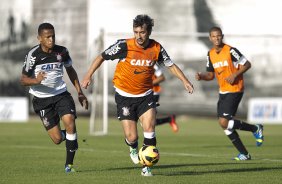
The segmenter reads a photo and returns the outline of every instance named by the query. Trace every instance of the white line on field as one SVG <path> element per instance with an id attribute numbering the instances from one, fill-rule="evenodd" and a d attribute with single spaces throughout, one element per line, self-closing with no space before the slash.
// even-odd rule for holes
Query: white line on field
<path id="1" fill-rule="evenodd" d="M 194 157 L 211 158 L 215 158 L 219 159 L 226 158 L 226 156 L 220 155 L 207 155 L 201 154 L 183 153 L 182 153 L 164 152 L 161 152 L 161 155 L 177 156 L 188 157 Z M 50 150 L 50 147 L 41 146 L 23 145 L 9 145 L 8 147 L 14 148 L 31 149 L 35 149 Z M 109 151 L 108 150 L 104 150 L 91 148 L 79 148 L 80 151 L 91 152 L 109 152 Z M 256 159 L 254 160 L 259 160 L 273 162 L 282 162 L 282 160 L 280 159 Z M 55 147 L 51 149 L 58 150 L 65 150 L 65 148 L 64 148 Z M 119 153 L 123 153 L 123 151 L 111 150 L 110 152 L 112 152 Z"/>

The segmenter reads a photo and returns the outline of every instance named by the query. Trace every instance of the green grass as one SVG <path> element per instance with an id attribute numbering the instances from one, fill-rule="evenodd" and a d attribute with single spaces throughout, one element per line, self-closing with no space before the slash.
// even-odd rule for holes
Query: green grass
<path id="1" fill-rule="evenodd" d="M 172 132 L 169 125 L 164 125 L 157 127 L 157 141 L 161 157 L 159 162 L 153 169 L 154 177 L 140 177 L 141 165 L 133 165 L 129 157 L 128 148 L 124 143 L 123 134 L 120 123 L 116 119 L 111 119 L 109 125 L 109 134 L 106 136 L 90 136 L 88 133 L 88 118 L 78 118 L 77 123 L 79 138 L 79 147 L 75 159 L 75 166 L 78 173 L 64 174 L 65 150 L 64 144 L 58 145 L 53 144 L 47 134 L 37 117 L 32 119 L 27 123 L 0 123 L 0 184 L 4 183 L 11 184 L 15 183 L 32 184 L 41 184 L 50 183 L 54 184 L 73 183 L 77 184 L 98 183 L 160 183 L 164 184 L 171 183 L 225 183 L 257 183 L 281 183 L 282 175 L 282 142 L 281 138 L 282 126 L 278 125 L 265 125 L 265 142 L 263 146 L 258 149 L 255 145 L 255 141 L 250 132 L 239 132 L 241 138 L 252 156 L 253 160 L 240 162 L 231 160 L 231 158 L 237 155 L 237 152 L 219 126 L 215 118 L 178 117 L 177 121 L 181 130 L 177 133 Z M 140 144 L 144 138 L 140 131 Z"/>

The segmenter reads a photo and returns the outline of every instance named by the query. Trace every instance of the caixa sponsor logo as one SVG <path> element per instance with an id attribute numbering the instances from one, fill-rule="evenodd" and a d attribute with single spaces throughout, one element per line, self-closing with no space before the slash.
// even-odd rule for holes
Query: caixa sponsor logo
<path id="1" fill-rule="evenodd" d="M 145 60 L 137 59 L 133 59 L 130 61 L 131 65 L 136 66 L 151 66 L 155 63 L 151 61 L 153 60 Z"/>
<path id="2" fill-rule="evenodd" d="M 228 66 L 228 61 L 226 60 L 224 61 L 220 61 L 213 64 L 213 67 L 216 68 Z"/>
<path id="3" fill-rule="evenodd" d="M 62 68 L 62 63 L 55 63 L 51 64 L 46 64 L 42 65 L 41 70 L 50 70 L 55 69 Z"/>
<path id="4" fill-rule="evenodd" d="M 256 104 L 255 106 L 254 104 L 253 117 L 256 118 L 266 118 L 273 119 L 277 117 L 278 115 L 278 105 L 276 104 Z"/>

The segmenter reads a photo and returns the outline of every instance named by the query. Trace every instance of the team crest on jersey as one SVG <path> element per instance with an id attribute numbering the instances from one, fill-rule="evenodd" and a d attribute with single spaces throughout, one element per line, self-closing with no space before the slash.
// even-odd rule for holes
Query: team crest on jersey
<path id="1" fill-rule="evenodd" d="M 129 108 L 130 107 L 124 107 L 122 108 L 123 112 L 123 116 L 129 116 L 130 115 Z"/>
<path id="2" fill-rule="evenodd" d="M 62 62 L 62 57 L 58 52 L 57 56 L 57 60 L 58 62 Z"/>
<path id="3" fill-rule="evenodd" d="M 42 119 L 43 123 L 45 127 L 48 127 L 50 124 L 47 118 L 45 117 L 43 118 Z"/>

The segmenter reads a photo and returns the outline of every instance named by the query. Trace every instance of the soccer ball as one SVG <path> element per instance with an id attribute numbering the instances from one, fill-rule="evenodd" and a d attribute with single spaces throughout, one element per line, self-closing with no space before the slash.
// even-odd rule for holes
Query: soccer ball
<path id="1" fill-rule="evenodd" d="M 149 167 L 155 165 L 159 160 L 159 153 L 158 149 L 154 146 L 144 146 L 140 148 L 138 155 L 139 160 L 140 164 L 144 165 Z"/>

